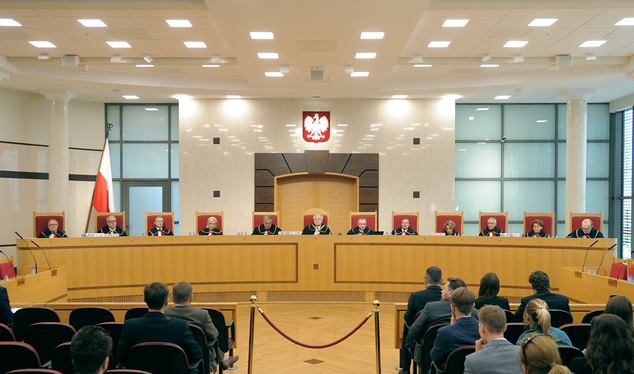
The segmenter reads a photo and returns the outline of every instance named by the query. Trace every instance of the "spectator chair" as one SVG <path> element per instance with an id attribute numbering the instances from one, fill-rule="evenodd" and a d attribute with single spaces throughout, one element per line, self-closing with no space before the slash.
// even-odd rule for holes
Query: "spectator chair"
<path id="1" fill-rule="evenodd" d="M 110 216 L 114 216 L 117 222 L 117 226 L 126 231 L 126 226 L 125 211 L 123 212 L 100 212 L 96 213 L 95 232 L 97 232 L 102 228 L 107 226 L 106 218 Z"/>
<path id="2" fill-rule="evenodd" d="M 223 231 L 223 211 L 219 212 L 200 212 L 196 211 L 196 233 L 207 227 L 207 220 L 211 217 L 215 217 L 218 223 L 217 228 L 221 231 Z"/>
<path id="3" fill-rule="evenodd" d="M 519 338 L 525 330 L 525 327 L 523 323 L 518 322 L 515 322 L 511 323 L 507 323 L 507 327 L 505 332 L 504 333 L 504 338 L 506 339 L 513 344 L 516 344 Z"/>
<path id="4" fill-rule="evenodd" d="M 593 227 L 599 231 L 603 232 L 603 226 L 602 228 L 603 220 L 603 212 L 595 213 L 576 213 L 570 212 L 570 222 L 571 226 L 568 231 L 568 233 L 581 228 L 581 224 L 583 220 L 588 219 L 592 219 Z"/>
<path id="5" fill-rule="evenodd" d="M 597 316 L 605 313 L 605 309 L 597 309 L 595 310 L 590 311 L 583 316 L 582 323 L 585 324 L 590 324 L 592 319 Z"/>
<path id="6" fill-rule="evenodd" d="M 14 314 L 14 324 L 13 331 L 16 341 L 24 341 L 24 333 L 29 325 L 39 322 L 60 322 L 60 319 L 56 311 L 47 307 L 30 307 L 17 310 Z"/>
<path id="7" fill-rule="evenodd" d="M 591 325 L 588 323 L 573 323 L 567 324 L 558 327 L 567 334 L 571 341 L 573 346 L 581 350 L 585 349 L 589 338 Z"/>
<path id="8" fill-rule="evenodd" d="M 202 352 L 202 359 L 199 363 L 198 368 L 198 373 L 211 373 L 209 355 L 209 349 L 204 331 L 198 326 L 190 323 L 187 324 L 191 332 L 194 339 L 198 345 Z"/>
<path id="9" fill-rule="evenodd" d="M 302 230 L 307 226 L 313 224 L 313 216 L 318 213 L 323 215 L 324 219 L 323 220 L 323 225 L 329 226 L 328 225 L 329 212 L 319 208 L 311 208 L 304 211 L 302 213 L 304 226 L 301 228 Z"/>
<path id="10" fill-rule="evenodd" d="M 470 354 L 475 352 L 475 344 L 470 346 L 465 346 L 454 349 L 449 355 L 446 362 L 444 373 L 447 374 L 464 374 L 464 367 L 465 357 Z"/>
<path id="11" fill-rule="evenodd" d="M 37 212 L 33 211 L 33 237 L 36 238 L 44 231 L 47 230 L 47 224 L 50 219 L 55 219 L 59 222 L 58 230 L 65 231 L 65 211 L 60 212 L 50 213 Z"/>
<path id="12" fill-rule="evenodd" d="M 118 363 L 117 349 L 123 327 L 123 322 L 105 322 L 97 324 L 106 330 L 109 334 L 111 338 L 113 343 L 111 353 L 112 357 L 111 362 L 111 366 L 115 367 Z"/>
<path id="13" fill-rule="evenodd" d="M 77 330 L 85 326 L 90 325 L 96 325 L 103 322 L 115 322 L 115 317 L 109 309 L 102 307 L 81 307 L 76 309 L 72 310 L 69 316 L 69 323 Z"/>
<path id="14" fill-rule="evenodd" d="M 0 341 L 15 341 L 15 337 L 12 330 L 6 325 L 0 323 Z"/>
<path id="15" fill-rule="evenodd" d="M 138 307 L 133 307 L 127 310 L 124 317 L 124 320 L 128 320 L 134 318 L 139 318 L 144 316 L 148 311 L 149 310 L 147 306 L 136 306 Z"/>
<path id="16" fill-rule="evenodd" d="M 513 323 L 515 322 L 515 318 L 514 313 L 509 310 L 504 310 L 506 317 L 506 318 L 507 323 Z"/>
<path id="17" fill-rule="evenodd" d="M 508 212 L 485 212 L 479 211 L 479 230 L 478 235 L 482 231 L 487 228 L 487 223 L 488 219 L 492 217 L 496 219 L 497 223 L 496 227 L 500 229 L 505 233 L 508 233 Z"/>
<path id="18" fill-rule="evenodd" d="M 198 362 L 194 363 L 190 367 L 186 353 L 181 347 L 173 343 L 159 342 L 147 342 L 137 344 L 128 351 L 126 360 L 127 368 L 147 371 L 153 374 L 188 374 L 198 366 Z"/>
<path id="19" fill-rule="evenodd" d="M 374 231 L 377 231 L 377 212 L 350 212 L 350 230 L 358 226 L 358 222 L 359 218 L 366 218 L 366 223 L 368 228 Z"/>
<path id="20" fill-rule="evenodd" d="M 427 374 L 431 367 L 431 362 L 430 353 L 432 349 L 439 329 L 442 327 L 449 325 L 449 323 L 443 323 L 434 325 L 428 328 L 423 337 L 422 344 L 417 340 L 412 340 L 412 346 L 414 349 L 414 354 L 412 355 L 415 367 L 417 364 L 420 374 Z"/>
<path id="21" fill-rule="evenodd" d="M 627 266 L 625 263 L 616 261 L 612 264 L 610 272 L 609 277 L 612 278 L 619 280 L 627 280 Z"/>
<path id="22" fill-rule="evenodd" d="M 571 313 L 563 310 L 553 309 L 549 311 L 551 319 L 551 326 L 559 328 L 561 326 L 574 323 L 574 319 Z"/>
<path id="23" fill-rule="evenodd" d="M 524 235 L 525 235 L 533 230 L 531 223 L 536 219 L 542 220 L 544 224 L 543 232 L 550 237 L 555 237 L 555 212 L 547 213 L 530 213 L 524 212 Z"/>
<path id="24" fill-rule="evenodd" d="M 408 218 L 410 222 L 410 228 L 418 232 L 419 211 L 410 213 L 404 212 L 396 212 L 392 211 L 392 231 L 393 231 L 401 227 L 401 222 L 403 218 Z"/>
<path id="25" fill-rule="evenodd" d="M 55 322 L 38 322 L 27 327 L 24 337 L 24 342 L 32 346 L 37 352 L 43 367 L 50 367 L 50 363 L 52 352 L 58 345 L 66 342 L 70 342 L 76 331 L 71 325 L 65 323 Z"/>
<path id="26" fill-rule="evenodd" d="M 50 369 L 40 368 L 31 368 L 27 369 L 21 369 L 13 370 L 6 374 L 63 374 L 59 372 L 60 371 Z"/>
<path id="27" fill-rule="evenodd" d="M 108 370 L 104 373 L 107 374 L 152 374 L 152 373 L 145 371 L 141 370 L 127 369 L 111 369 L 113 370 Z"/>
<path id="28" fill-rule="evenodd" d="M 40 361 L 36 351 L 28 344 L 20 342 L 0 342 L 0 373 L 6 373 L 18 369 L 41 368 Z"/>
<path id="29" fill-rule="evenodd" d="M 220 349 L 224 352 L 229 352 L 229 356 L 233 356 L 233 345 L 235 341 L 235 325 L 233 319 L 226 322 L 224 314 L 220 310 L 213 308 L 204 307 L 203 309 L 207 310 L 211 318 L 212 322 L 218 331 L 219 332 L 218 339 L 218 345 Z"/>
<path id="30" fill-rule="evenodd" d="M 279 212 L 252 212 L 253 217 L 252 218 L 253 225 L 252 230 L 264 223 L 263 222 L 263 217 L 267 215 L 271 216 L 273 225 L 280 227 L 279 226 Z"/>
<path id="31" fill-rule="evenodd" d="M 562 361 L 562 365 L 568 367 L 571 363 L 574 358 L 580 357 L 584 357 L 583 352 L 579 349 L 573 346 L 562 345 L 558 345 L 557 347 Z"/>
<path id="32" fill-rule="evenodd" d="M 63 374 L 74 374 L 74 366 L 72 360 L 70 349 L 70 342 L 66 342 L 61 344 L 54 348 L 51 354 L 51 368 L 58 371 Z"/>
<path id="33" fill-rule="evenodd" d="M 464 212 L 452 212 L 444 213 L 436 211 L 435 214 L 435 232 L 440 233 L 444 231 L 446 222 L 450 220 L 454 222 L 456 226 L 454 231 L 463 236 L 464 230 Z"/>
<path id="34" fill-rule="evenodd" d="M 155 228 L 154 221 L 156 217 L 160 215 L 164 218 L 164 227 L 168 229 L 174 233 L 174 212 L 147 212 L 146 210 L 145 215 L 146 219 L 145 220 L 146 223 L 145 232 L 146 235 L 152 228 Z"/>

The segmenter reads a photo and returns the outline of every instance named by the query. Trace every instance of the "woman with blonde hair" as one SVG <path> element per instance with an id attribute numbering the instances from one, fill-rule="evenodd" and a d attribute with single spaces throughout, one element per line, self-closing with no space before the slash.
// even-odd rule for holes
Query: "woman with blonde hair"
<path id="1" fill-rule="evenodd" d="M 522 342 L 519 354 L 520 361 L 524 369 L 524 373 L 529 374 L 568 374 L 572 372 L 569 369 L 561 364 L 561 360 L 557 347 L 551 338 L 546 334 L 537 333 L 528 337 Z"/>
<path id="2" fill-rule="evenodd" d="M 532 299 L 527 305 L 525 309 L 523 318 L 524 324 L 529 328 L 518 338 L 517 345 L 518 345 L 529 335 L 533 333 L 539 333 L 547 335 L 558 345 L 573 345 L 566 333 L 559 329 L 551 326 L 551 319 L 547 303 L 540 299 Z"/>

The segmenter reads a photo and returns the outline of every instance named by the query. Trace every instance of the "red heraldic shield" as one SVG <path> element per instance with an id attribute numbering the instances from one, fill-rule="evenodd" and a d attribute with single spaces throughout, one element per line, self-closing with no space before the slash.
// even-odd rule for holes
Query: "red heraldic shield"
<path id="1" fill-rule="evenodd" d="M 330 138 L 330 111 L 320 111 L 316 112 L 308 111 L 304 111 L 302 116 L 303 120 L 303 139 L 307 142 L 316 142 L 314 143 L 327 142 Z"/>

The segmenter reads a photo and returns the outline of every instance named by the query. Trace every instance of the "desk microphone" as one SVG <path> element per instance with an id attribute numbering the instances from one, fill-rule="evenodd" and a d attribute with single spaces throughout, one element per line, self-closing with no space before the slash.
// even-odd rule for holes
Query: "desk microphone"
<path id="1" fill-rule="evenodd" d="M 605 250 L 603 254 L 602 259 L 598 268 L 597 269 L 597 273 L 598 275 L 598 271 L 601 267 L 602 263 L 604 259 L 604 257 L 607 252 L 608 251 L 616 246 L 618 244 L 614 244 L 614 245 Z"/>
<path id="2" fill-rule="evenodd" d="M 13 268 L 14 266 L 14 265 L 7 255 L 1 250 L 0 249 L 0 253 L 1 253 L 7 258 L 7 262 L 12 265 Z"/>
<path id="3" fill-rule="evenodd" d="M 596 241 L 589 246 L 586 251 L 583 264 L 582 267 L 582 274 L 584 271 L 585 264 L 587 257 L 588 253 L 590 248 L 594 246 L 598 241 L 597 239 Z"/>
<path id="4" fill-rule="evenodd" d="M 46 260 L 49 267 L 49 270 L 52 270 L 50 263 L 44 250 L 44 249 L 41 248 L 37 243 L 32 240 L 30 241 L 36 246 L 41 249 L 44 254 Z"/>
<path id="5" fill-rule="evenodd" d="M 37 262 L 30 247 L 28 247 L 28 244 L 24 238 L 16 231 L 15 233 L 19 238 L 23 240 L 33 259 L 35 264 L 34 269 L 35 267 L 35 273 L 37 274 L 38 271 Z"/>

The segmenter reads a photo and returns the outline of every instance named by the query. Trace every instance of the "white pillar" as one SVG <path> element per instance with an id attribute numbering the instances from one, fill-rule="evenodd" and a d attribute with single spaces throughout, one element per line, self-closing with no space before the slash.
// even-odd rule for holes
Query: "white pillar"
<path id="1" fill-rule="evenodd" d="M 49 192 L 48 211 L 53 212 L 57 212 L 68 211 L 69 177 L 69 125 L 68 102 L 76 95 L 68 90 L 43 90 L 39 92 L 45 96 L 49 103 L 49 136 L 48 159 L 49 181 Z"/>
<path id="2" fill-rule="evenodd" d="M 585 212 L 586 208 L 586 169 L 587 147 L 587 101 L 593 90 L 566 90 L 559 94 L 567 100 L 566 154 L 566 231 L 563 235 L 567 234 L 571 225 L 570 218 L 570 212 L 581 213 Z"/>

